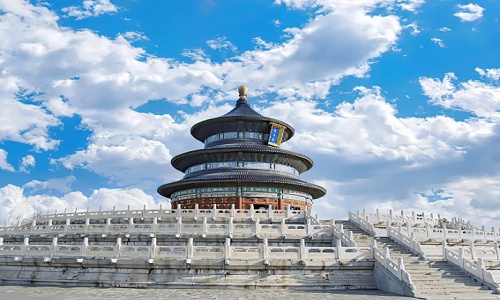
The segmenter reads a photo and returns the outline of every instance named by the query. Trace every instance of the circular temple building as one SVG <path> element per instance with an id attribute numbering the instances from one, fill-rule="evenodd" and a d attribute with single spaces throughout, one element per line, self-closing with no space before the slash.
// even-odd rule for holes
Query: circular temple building
<path id="1" fill-rule="evenodd" d="M 195 124 L 191 129 L 191 134 L 206 146 L 202 149 L 188 152 L 175 156 L 171 162 L 173 167 L 185 174 L 181 180 L 163 185 L 158 188 L 158 193 L 171 199 L 172 207 L 191 208 L 212 208 L 214 204 L 221 208 L 247 209 L 253 204 L 254 209 L 271 208 L 275 210 L 284 210 L 288 205 L 291 210 L 311 210 L 312 200 L 323 196 L 326 192 L 324 188 L 301 180 L 299 175 L 313 167 L 313 161 L 307 156 L 280 148 L 281 144 L 289 140 L 294 134 L 293 127 L 282 121 L 260 115 L 250 107 L 247 97 L 247 88 L 242 86 L 238 89 L 240 95 L 235 108 L 223 116 L 206 120 Z"/>

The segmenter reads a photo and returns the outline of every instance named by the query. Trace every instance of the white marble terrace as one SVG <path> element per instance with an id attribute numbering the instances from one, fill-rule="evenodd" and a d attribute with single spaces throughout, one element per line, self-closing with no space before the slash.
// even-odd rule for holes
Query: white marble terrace
<path id="1" fill-rule="evenodd" d="M 357 247 L 351 232 L 345 232 L 341 224 L 337 224 L 332 220 L 320 221 L 304 211 L 286 210 L 219 209 L 215 206 L 211 209 L 158 209 L 95 211 L 79 211 L 36 215 L 27 220 L 18 220 L 16 224 L 0 226 L 0 257 L 19 262 L 26 258 L 38 258 L 48 262 L 58 258 L 74 259 L 77 263 L 87 259 L 103 259 L 113 264 L 122 259 L 146 261 L 151 264 L 164 260 L 176 260 L 188 264 L 209 260 L 223 260 L 225 264 L 257 263 L 261 265 L 268 265 L 275 261 L 289 260 L 312 266 L 328 263 L 340 265 L 350 261 L 377 261 L 402 282 L 408 286 L 413 286 L 410 275 L 405 271 L 403 259 L 393 260 L 387 248 L 381 251 L 374 245 L 370 247 Z M 445 220 L 438 215 L 422 213 L 398 214 L 377 212 L 372 214 L 349 212 L 349 220 L 375 237 L 389 237 L 425 258 L 447 260 L 473 275 L 492 285 L 499 286 L 496 278 L 500 278 L 500 256 L 498 244 L 500 233 L 475 227 L 460 219 Z M 131 236 L 140 236 L 142 242 L 129 244 L 126 240 Z M 166 236 L 170 241 L 178 239 L 174 242 L 164 242 Z M 221 242 L 209 242 L 214 239 Z"/>

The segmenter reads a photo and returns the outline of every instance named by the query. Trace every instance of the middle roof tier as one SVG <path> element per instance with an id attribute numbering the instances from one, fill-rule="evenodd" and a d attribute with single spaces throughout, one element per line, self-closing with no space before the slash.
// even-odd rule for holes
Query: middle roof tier
<path id="1" fill-rule="evenodd" d="M 304 155 L 290 151 L 265 145 L 251 145 L 243 144 L 227 144 L 203 149 L 195 150 L 178 155 L 173 158 L 171 162 L 174 168 L 184 173 L 189 167 L 205 163 L 239 161 L 274 163 L 292 167 L 296 169 L 300 173 L 307 171 L 313 166 L 313 161 L 308 157 Z"/>

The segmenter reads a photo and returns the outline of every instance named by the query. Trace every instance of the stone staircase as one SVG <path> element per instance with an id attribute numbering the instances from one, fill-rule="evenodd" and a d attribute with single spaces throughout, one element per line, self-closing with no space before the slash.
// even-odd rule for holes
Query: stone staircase
<path id="1" fill-rule="evenodd" d="M 336 223 L 342 223 L 345 231 L 353 231 L 353 238 L 358 246 L 371 246 L 374 238 L 376 240 L 378 249 L 382 251 L 385 247 L 389 248 L 391 257 L 395 262 L 399 257 L 403 258 L 406 271 L 410 274 L 413 283 L 415 287 L 415 296 L 423 298 L 446 297 L 474 297 L 479 299 L 490 297 L 494 293 L 490 289 L 466 274 L 459 268 L 443 260 L 426 260 L 414 254 L 405 247 L 388 237 L 372 237 L 354 224 L 348 221 L 336 221 Z"/>
<path id="2" fill-rule="evenodd" d="M 356 243 L 356 246 L 361 247 L 371 247 L 373 239 L 370 235 L 363 230 L 358 227 L 354 224 L 349 221 L 340 220 L 336 220 L 335 223 L 338 224 L 342 224 L 343 228 L 346 233 L 351 232 L 353 233 L 353 238 Z M 348 245 L 343 245 L 346 246 Z"/>

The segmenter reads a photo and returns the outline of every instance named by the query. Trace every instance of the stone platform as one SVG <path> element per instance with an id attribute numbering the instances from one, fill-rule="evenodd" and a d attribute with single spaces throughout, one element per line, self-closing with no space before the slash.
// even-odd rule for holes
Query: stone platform
<path id="1" fill-rule="evenodd" d="M 151 209 L 116 211 L 80 212 L 40 215 L 11 226 L 0 227 L 0 284 L 37 286 L 163 289 L 188 289 L 235 290 L 239 293 L 250 289 L 288 292 L 288 290 L 331 293 L 342 290 L 384 290 L 402 295 L 425 298 L 446 297 L 481 297 L 485 299 L 496 296 L 498 284 L 489 268 L 494 269 L 500 264 L 497 260 L 475 262 L 466 257 L 463 246 L 447 246 L 448 240 L 426 244 L 426 240 L 416 240 L 415 235 L 407 236 L 397 218 L 384 222 L 373 220 L 363 214 L 349 214 L 349 221 L 319 220 L 305 211 L 281 210 L 257 210 L 219 209 Z M 498 253 L 498 243 L 494 241 L 491 250 L 484 250 L 489 244 L 483 244 L 481 252 L 471 247 L 470 257 L 481 255 L 491 256 L 490 252 Z M 406 232 L 419 230 L 422 218 L 405 218 Z M 442 219 L 425 219 L 424 228 L 440 233 Z M 482 237 L 489 240 L 497 235 L 487 234 L 483 229 Z M 463 230 L 474 232 L 476 239 L 481 233 L 477 229 Z M 448 228 L 459 225 L 447 224 Z"/>

